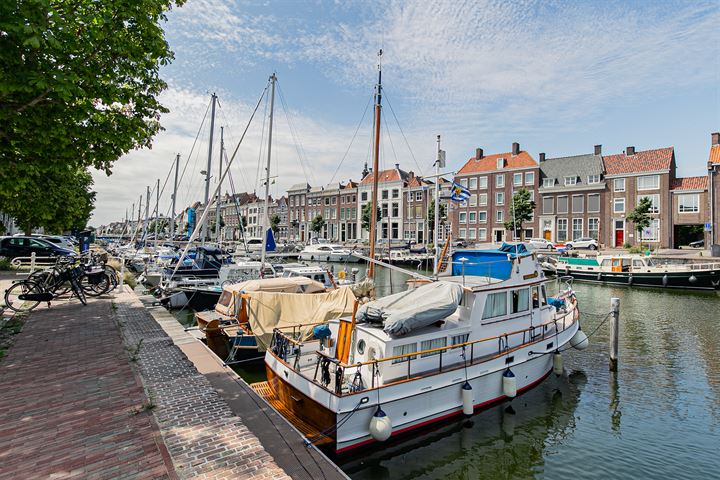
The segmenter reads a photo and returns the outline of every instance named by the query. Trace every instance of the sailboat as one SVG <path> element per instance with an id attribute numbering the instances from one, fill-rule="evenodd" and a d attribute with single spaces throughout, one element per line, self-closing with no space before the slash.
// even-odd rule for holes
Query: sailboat
<path id="1" fill-rule="evenodd" d="M 357 302 L 351 316 L 304 326 L 318 333 L 310 338 L 298 333 L 302 328 L 274 328 L 271 344 L 264 356 L 268 381 L 253 387 L 306 436 L 308 442 L 328 445 L 337 453 L 380 442 L 456 415 L 472 415 L 476 409 L 514 397 L 538 384 L 552 372 L 562 373 L 562 350 L 571 345 L 582 350 L 588 343 L 586 335 L 580 330 L 578 300 L 569 285 L 554 297 L 550 297 L 545 276 L 535 255 L 520 245 L 485 251 L 463 250 L 452 253 L 447 261 L 436 260 L 435 276 L 421 278 L 425 282 L 415 288 L 361 305 Z M 377 204 L 377 187 L 382 79 L 380 70 L 375 95 L 375 139 L 373 211 Z M 371 221 L 369 277 L 378 261 L 374 259 L 375 227 Z"/>

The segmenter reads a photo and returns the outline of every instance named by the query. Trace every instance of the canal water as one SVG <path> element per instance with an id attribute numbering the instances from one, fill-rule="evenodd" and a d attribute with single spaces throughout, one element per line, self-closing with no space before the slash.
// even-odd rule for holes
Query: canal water
<path id="1" fill-rule="evenodd" d="M 579 300 L 583 330 L 591 335 L 589 348 L 584 351 L 569 350 L 564 353 L 565 375 L 552 375 L 537 387 L 513 400 L 479 412 L 469 419 L 454 420 L 353 457 L 341 456 L 333 459 L 353 480 L 400 479 L 567 478 L 599 479 L 614 478 L 718 478 L 720 470 L 720 296 L 714 292 L 694 292 L 612 287 L 575 282 L 574 286 Z M 608 371 L 609 322 L 604 322 L 613 296 L 621 300 L 620 359 L 618 373 Z M 404 288 L 405 277 L 381 268 L 378 272 L 378 290 L 381 295 Z M 257 381 L 265 374 L 261 368 L 257 371 L 239 371 L 249 381 Z"/>

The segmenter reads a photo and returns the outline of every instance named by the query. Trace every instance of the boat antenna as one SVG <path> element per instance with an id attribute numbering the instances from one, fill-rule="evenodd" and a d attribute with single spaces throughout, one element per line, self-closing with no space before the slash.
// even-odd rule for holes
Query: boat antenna
<path id="1" fill-rule="evenodd" d="M 378 82 L 376 88 L 376 96 L 374 122 L 374 145 L 373 168 L 372 208 L 370 214 L 370 221 L 369 238 L 370 247 L 369 258 L 375 259 L 375 244 L 376 240 L 378 197 L 379 169 L 379 148 L 381 117 L 382 89 L 382 56 L 383 52 L 381 48 L 378 53 Z M 371 261 L 368 271 L 368 278 L 374 279 L 374 263 Z"/>

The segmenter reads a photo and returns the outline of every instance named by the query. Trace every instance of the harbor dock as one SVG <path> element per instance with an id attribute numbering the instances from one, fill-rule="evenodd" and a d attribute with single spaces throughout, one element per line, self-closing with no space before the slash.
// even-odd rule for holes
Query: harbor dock
<path id="1" fill-rule="evenodd" d="M 22 329 L 0 364 L 0 479 L 33 478 L 112 478 L 153 479 L 158 478 L 337 479 L 348 478 L 316 448 L 305 446 L 301 435 L 265 403 L 248 385 L 182 328 L 180 324 L 162 308 L 152 306 L 152 297 L 139 299 L 129 288 L 88 302 L 87 307 L 71 301 L 54 302 L 51 308 L 39 308 L 29 314 Z"/>

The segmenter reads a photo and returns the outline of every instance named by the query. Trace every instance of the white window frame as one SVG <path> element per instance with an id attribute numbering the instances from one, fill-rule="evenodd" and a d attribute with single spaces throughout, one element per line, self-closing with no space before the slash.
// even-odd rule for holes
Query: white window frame
<path id="1" fill-rule="evenodd" d="M 468 223 L 473 223 L 471 224 L 477 223 L 477 212 L 468 212 Z"/>
<path id="2" fill-rule="evenodd" d="M 587 209 L 588 213 L 599 213 L 601 208 L 600 201 L 601 201 L 600 196 L 600 194 L 588 194 L 587 203 Z M 591 197 L 595 198 L 596 196 L 597 200 L 597 210 L 591 210 L 590 203 L 590 199 Z"/>
<path id="3" fill-rule="evenodd" d="M 487 229 L 485 228 L 482 228 L 478 229 L 478 240 L 481 241 L 486 241 L 487 239 Z"/>
<path id="4" fill-rule="evenodd" d="M 458 218 L 458 222 L 461 224 L 463 224 L 467 223 L 467 213 L 465 212 L 459 212 Z"/>
<path id="5" fill-rule="evenodd" d="M 588 218 L 588 236 L 595 239 L 595 240 L 599 240 L 600 220 L 598 217 L 592 217 Z M 594 221 L 597 225 L 597 229 L 591 230 L 591 225 Z M 593 236 L 592 232 L 596 232 L 596 236 Z"/>
<path id="6" fill-rule="evenodd" d="M 568 238 L 568 218 L 560 218 L 562 219 L 557 219 L 556 224 L 556 237 L 559 242 L 566 242 Z M 564 237 L 563 239 L 560 232 L 564 232 Z M 561 225 L 564 225 L 565 229 L 560 229 Z"/>
<path id="7" fill-rule="evenodd" d="M 534 185 L 534 180 L 535 172 L 525 172 L 525 185 Z"/>
<path id="8" fill-rule="evenodd" d="M 567 186 L 573 186 L 577 184 L 577 176 L 565 176 L 564 179 L 564 185 Z"/>
<path id="9" fill-rule="evenodd" d="M 478 178 L 478 189 L 487 189 L 488 187 L 488 177 L 486 176 L 481 176 L 479 177 Z"/>
<path id="10" fill-rule="evenodd" d="M 498 169 L 502 169 L 504 166 L 505 159 L 503 158 L 497 158 L 496 161 L 496 168 Z"/>
<path id="11" fill-rule="evenodd" d="M 559 214 L 567 214 L 572 206 L 569 205 L 570 201 L 567 195 L 556 196 L 556 213 Z M 560 205 L 560 201 L 561 199 L 565 199 L 566 206 L 565 207 L 564 211 L 561 211 Z"/>
<path id="12" fill-rule="evenodd" d="M 504 211 L 502 210 L 497 210 L 496 213 L 496 223 L 500 223 L 504 222 Z"/>
<path id="13" fill-rule="evenodd" d="M 469 184 L 468 188 L 473 190 L 477 189 L 477 187 L 478 179 L 475 177 L 469 179 Z"/>
<path id="14" fill-rule="evenodd" d="M 625 213 L 625 199 L 626 198 L 623 197 L 619 198 L 615 198 L 613 201 L 613 213 Z M 618 205 L 621 203 L 622 205 L 622 209 L 618 209 Z"/>
<path id="15" fill-rule="evenodd" d="M 651 222 L 651 226 L 649 227 L 651 231 L 651 236 L 646 236 L 644 229 L 641 233 L 641 240 L 649 242 L 659 242 L 661 233 L 660 232 L 660 227 L 661 223 L 659 218 L 654 218 Z"/>
<path id="16" fill-rule="evenodd" d="M 482 193 L 480 194 L 479 195 L 478 202 L 478 206 L 486 206 L 487 204 L 487 193 Z"/>
<path id="17" fill-rule="evenodd" d="M 690 194 L 678 194 L 678 213 L 682 214 L 695 213 L 699 212 L 700 199 L 699 201 L 700 195 L 697 193 Z M 685 205 L 683 197 L 688 198 L 694 198 L 693 205 Z"/>
<path id="18" fill-rule="evenodd" d="M 571 206 L 571 210 L 573 214 L 578 213 L 584 213 L 585 209 L 585 202 L 584 195 L 572 195 Z M 580 201 L 580 207 L 577 211 L 576 209 L 576 204 L 575 200 L 577 199 L 581 200 Z"/>
<path id="19" fill-rule="evenodd" d="M 543 197 L 542 198 L 542 213 L 545 214 L 554 214 L 555 206 L 555 204 L 554 197 L 550 196 L 545 196 Z M 546 199 L 551 201 L 550 209 L 546 211 L 545 207 L 545 203 Z"/>
<path id="20" fill-rule="evenodd" d="M 504 205 L 504 192 L 496 192 L 495 197 L 495 205 Z"/>
<path id="21" fill-rule="evenodd" d="M 573 218 L 572 221 L 572 228 L 571 233 L 572 241 L 575 241 L 577 239 L 584 237 L 584 225 L 583 218 Z M 578 231 L 581 233 L 579 235 L 575 235 L 576 231 Z M 576 225 L 579 225 L 579 229 L 576 229 Z"/>
<path id="22" fill-rule="evenodd" d="M 654 175 L 649 175 L 641 176 L 637 177 L 636 182 L 636 187 L 637 191 L 656 190 L 660 188 L 660 176 L 656 174 Z M 641 183 L 648 180 L 654 180 L 654 186 L 647 187 L 646 185 L 641 187 Z"/>
<path id="23" fill-rule="evenodd" d="M 479 211 L 478 214 L 478 223 L 487 223 L 487 211 Z M 484 220 L 482 217 L 484 214 Z"/>
<path id="24" fill-rule="evenodd" d="M 587 179 L 587 183 L 590 184 L 599 184 L 600 182 L 601 177 L 598 173 L 597 175 L 588 175 Z"/>
<path id="25" fill-rule="evenodd" d="M 504 179 L 505 178 L 504 174 L 497 174 L 495 177 L 495 182 L 496 188 L 504 188 L 505 184 Z"/>
<path id="26" fill-rule="evenodd" d="M 555 183 L 555 178 L 544 178 L 543 181 L 543 187 L 547 188 L 554 187 Z"/>
<path id="27" fill-rule="evenodd" d="M 613 191 L 616 192 L 624 192 L 626 187 L 626 179 L 624 178 L 617 178 L 613 180 Z"/>
<path id="28" fill-rule="evenodd" d="M 643 195 L 639 195 L 636 197 L 637 205 L 639 205 L 642 198 L 646 197 L 650 198 L 652 202 L 652 206 L 648 213 L 655 214 L 660 213 L 660 194 L 645 194 Z"/>
<path id="29" fill-rule="evenodd" d="M 513 185 L 516 186 L 521 186 L 523 183 L 523 173 L 514 173 L 513 176 Z"/>

